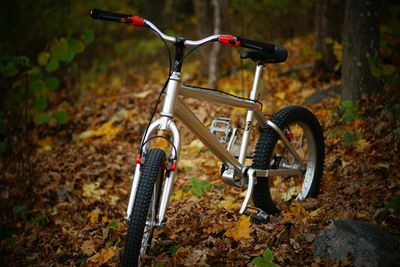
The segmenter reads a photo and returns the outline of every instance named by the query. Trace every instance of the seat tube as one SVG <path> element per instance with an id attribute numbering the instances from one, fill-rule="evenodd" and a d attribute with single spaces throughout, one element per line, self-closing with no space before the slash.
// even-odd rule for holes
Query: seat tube
<path id="1" fill-rule="evenodd" d="M 254 112 L 253 110 L 248 110 L 246 115 L 246 119 L 245 128 L 243 134 L 238 161 L 242 164 L 244 165 L 246 157 L 250 135 L 250 131 L 252 123 Z M 256 68 L 255 76 L 253 82 L 252 89 L 250 93 L 250 97 L 248 97 L 252 100 L 259 100 L 258 85 L 261 78 L 264 65 L 258 64 Z"/>

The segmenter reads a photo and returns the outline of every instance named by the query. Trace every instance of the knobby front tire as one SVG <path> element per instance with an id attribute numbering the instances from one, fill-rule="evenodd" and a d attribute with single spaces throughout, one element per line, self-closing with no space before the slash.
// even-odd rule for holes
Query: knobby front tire
<path id="1" fill-rule="evenodd" d="M 283 131 L 302 159 L 307 165 L 303 168 L 301 177 L 280 177 L 282 176 L 263 178 L 259 177 L 253 191 L 253 201 L 255 206 L 263 210 L 269 214 L 276 214 L 282 209 L 285 203 L 289 203 L 295 200 L 300 200 L 309 197 L 315 197 L 319 194 L 320 181 L 323 173 L 324 159 L 324 141 L 322 129 L 316 117 L 310 111 L 303 107 L 297 106 L 290 106 L 281 110 L 273 115 L 270 120 L 275 124 Z M 273 128 L 269 127 L 261 129 L 260 137 L 256 146 L 255 155 L 252 166 L 253 168 L 266 170 L 271 169 L 298 168 L 299 164 L 295 160 Z"/>
<path id="2" fill-rule="evenodd" d="M 122 266 L 126 267 L 137 266 L 141 254 L 146 254 L 150 246 L 154 227 L 155 226 L 150 223 L 155 220 L 157 210 L 164 173 L 163 166 L 166 160 L 166 156 L 164 151 L 157 148 L 149 150 L 145 158 L 145 161 L 141 168 L 141 173 L 134 202 L 129 220 L 127 238 L 124 248 L 124 252 L 122 260 Z M 154 212 L 151 207 L 154 201 L 157 207 Z M 154 184 L 158 184 L 157 188 Z"/>

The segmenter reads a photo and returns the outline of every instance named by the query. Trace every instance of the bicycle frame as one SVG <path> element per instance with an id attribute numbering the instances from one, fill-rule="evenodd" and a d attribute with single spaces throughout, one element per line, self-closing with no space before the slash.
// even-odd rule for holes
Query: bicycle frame
<path id="1" fill-rule="evenodd" d="M 216 91 L 204 90 L 200 88 L 181 85 L 180 73 L 180 69 L 172 74 L 169 79 L 163 106 L 161 113 L 161 117 L 152 123 L 142 141 L 148 140 L 156 134 L 160 130 L 171 132 L 171 141 L 177 150 L 171 149 L 171 156 L 177 159 L 179 158 L 180 144 L 180 136 L 179 131 L 174 121 L 175 115 L 229 168 L 223 173 L 223 181 L 231 185 L 248 188 L 240 213 L 244 212 L 251 197 L 254 183 L 255 176 L 266 177 L 284 175 L 301 175 L 300 171 L 296 169 L 277 169 L 264 171 L 252 169 L 244 165 L 245 161 L 250 134 L 251 127 L 254 115 L 261 128 L 271 126 L 279 135 L 288 149 L 301 165 L 301 159 L 280 128 L 270 121 L 266 121 L 263 114 L 258 108 L 257 101 L 259 97 L 258 86 L 263 71 L 264 65 L 257 65 L 249 100 L 221 93 Z M 206 101 L 246 109 L 246 121 L 239 153 L 239 158 L 237 159 L 218 141 L 195 115 L 190 110 L 178 96 L 192 97 Z M 162 226 L 165 216 L 169 199 L 172 192 L 175 174 L 175 170 L 172 170 L 166 178 L 158 211 L 157 221 L 154 226 Z M 136 193 L 137 186 L 140 178 L 140 164 L 136 164 L 133 182 L 127 210 L 127 218 L 129 218 Z M 144 144 L 142 148 L 143 153 L 145 154 L 149 146 L 148 142 L 141 142 Z M 239 177 L 239 180 L 235 180 L 234 177 Z M 154 211 L 157 207 L 152 207 Z"/>

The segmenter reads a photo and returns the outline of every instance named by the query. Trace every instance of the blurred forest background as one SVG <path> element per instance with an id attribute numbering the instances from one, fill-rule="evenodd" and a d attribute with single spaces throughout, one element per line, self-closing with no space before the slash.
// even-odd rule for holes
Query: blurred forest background
<path id="1" fill-rule="evenodd" d="M 129 187 L 128 177 L 137 144 L 162 83 L 167 76 L 169 64 L 164 45 L 151 31 L 110 22 L 92 20 L 89 15 L 91 8 L 138 15 L 151 21 L 167 34 L 197 39 L 219 32 L 265 42 L 282 44 L 289 49 L 288 62 L 268 68 L 263 80 L 270 96 L 263 99 L 265 113 L 271 113 L 288 104 L 307 104 L 321 120 L 327 137 L 327 151 L 332 157 L 327 160 L 327 185 L 332 186 L 333 177 L 360 177 L 365 168 L 386 181 L 379 184 L 379 195 L 361 211 L 331 211 L 330 216 L 319 214 L 322 228 L 330 218 L 365 215 L 391 226 L 397 224 L 400 201 L 398 175 L 390 176 L 399 163 L 400 109 L 399 87 L 400 55 L 400 6 L 397 0 L 368 1 L 342 0 L 319 1 L 305 0 L 249 0 L 164 0 L 89 1 L 65 0 L 10 1 L 3 0 L 0 11 L 0 137 L 1 241 L 0 262 L 16 261 L 23 265 L 70 264 L 116 263 L 115 256 L 127 229 L 122 220 Z M 245 94 L 251 83 L 254 63 L 240 60 L 240 49 L 210 45 L 197 51 L 186 62 L 183 79 L 185 83 L 216 87 L 240 95 Z M 187 244 L 164 245 L 166 250 L 158 262 L 196 264 L 187 259 Z M 278 242 L 258 240 L 271 245 L 280 265 L 299 263 L 299 258 L 283 253 Z M 206 123 L 210 110 L 199 104 L 193 104 L 200 109 L 199 117 Z M 371 164 L 361 170 L 359 156 L 370 153 L 376 157 L 362 160 Z M 106 199 L 113 207 L 106 205 L 94 194 L 95 190 L 107 193 Z M 123 190 L 119 191 L 100 177 L 112 177 Z M 373 215 L 389 204 L 397 208 L 384 215 Z M 302 254 L 305 265 L 312 262 L 311 247 Z M 249 263 L 252 257 L 237 258 L 230 255 L 234 262 Z M 200 171 L 186 161 L 181 170 Z M 202 150 L 194 150 L 203 158 L 211 157 Z M 79 232 L 79 224 L 87 224 L 90 229 Z M 328 196 L 320 203 L 330 203 L 335 196 Z M 250 246 L 242 245 L 244 254 L 250 251 Z M 187 150 L 193 152 L 193 143 L 189 142 Z M 207 263 L 216 263 L 220 254 Z M 92 241 L 95 235 L 103 236 L 96 241 Z M 349 185 L 337 184 L 340 190 Z M 115 200 L 123 207 L 115 208 Z M 187 185 L 178 185 L 177 192 Z M 389 215 L 396 218 L 387 223 Z M 60 241 L 48 241 L 56 236 Z"/>

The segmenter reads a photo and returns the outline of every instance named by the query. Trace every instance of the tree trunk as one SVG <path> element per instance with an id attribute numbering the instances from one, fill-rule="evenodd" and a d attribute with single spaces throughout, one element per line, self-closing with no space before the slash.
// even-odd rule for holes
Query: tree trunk
<path id="1" fill-rule="evenodd" d="M 369 58 L 378 59 L 379 55 L 379 19 L 378 0 L 368 0 L 364 1 L 354 0 L 347 0 L 345 12 L 344 31 L 342 70 L 342 100 L 358 100 L 363 93 L 370 94 L 380 88 L 378 78 L 373 76 L 370 69 Z"/>
<path id="2" fill-rule="evenodd" d="M 193 0 L 197 22 L 197 34 L 199 38 L 203 38 L 210 35 L 215 34 L 219 34 L 223 31 L 222 27 L 224 18 L 224 12 L 226 11 L 228 2 L 225 0 Z M 209 87 L 215 87 L 216 80 L 216 76 L 218 69 L 218 65 L 220 54 L 220 44 L 214 42 L 212 46 L 206 46 L 202 47 L 199 51 L 201 58 L 202 63 L 201 76 L 209 78 Z"/>
<path id="3" fill-rule="evenodd" d="M 220 49 L 220 44 L 217 42 L 213 43 L 213 44 L 211 52 L 209 56 L 209 87 L 211 88 L 215 88 L 216 86 L 217 75 L 218 67 L 218 57 Z M 214 11 L 214 34 L 220 34 L 221 28 L 221 9 L 220 5 L 219 0 L 212 0 L 212 4 Z"/>
<path id="4" fill-rule="evenodd" d="M 341 27 L 343 23 L 344 4 L 344 0 L 318 0 L 316 3 L 316 9 L 315 50 L 319 56 L 315 63 L 314 70 L 322 70 L 326 72 L 334 72 L 335 65 L 337 64 L 337 60 L 333 50 L 333 42 L 336 41 L 340 43 L 341 38 L 340 33 Z"/>
<path id="5" fill-rule="evenodd" d="M 212 8 L 210 0 L 203 0 L 199 1 L 197 0 L 193 0 L 193 1 L 197 23 L 197 29 L 196 27 L 198 38 L 202 38 L 209 35 L 213 32 L 213 21 L 209 18 L 211 18 L 210 14 L 212 14 Z M 207 46 L 204 46 L 198 50 L 201 57 L 202 64 L 201 73 L 202 77 L 207 76 L 209 72 L 208 67 L 210 63 L 209 58 L 211 47 Z"/>

